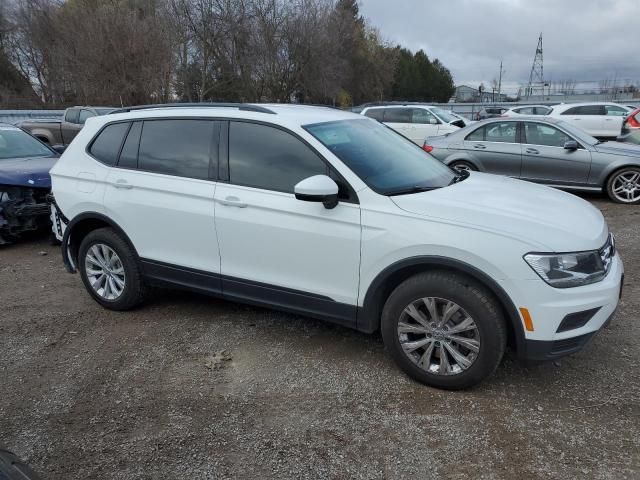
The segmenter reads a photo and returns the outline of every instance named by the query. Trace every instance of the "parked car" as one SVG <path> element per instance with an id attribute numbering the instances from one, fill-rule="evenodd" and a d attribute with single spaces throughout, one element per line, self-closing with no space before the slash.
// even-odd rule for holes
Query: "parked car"
<path id="1" fill-rule="evenodd" d="M 640 108 L 635 109 L 623 120 L 620 134 L 616 141 L 625 142 L 637 144 L 640 144 Z"/>
<path id="2" fill-rule="evenodd" d="M 476 121 L 468 119 L 452 111 L 447 110 L 447 113 L 457 119 L 460 120 L 461 124 L 456 124 L 462 128 L 469 125 L 476 122 Z"/>
<path id="3" fill-rule="evenodd" d="M 18 127 L 30 133 L 41 141 L 49 145 L 61 145 L 65 146 L 69 144 L 81 129 L 88 118 L 107 114 L 115 109 L 108 107 L 73 107 L 65 110 L 63 120 L 37 119 L 23 121 L 17 124 Z"/>
<path id="4" fill-rule="evenodd" d="M 541 105 L 528 105 L 524 106 L 520 106 L 511 108 L 502 113 L 500 116 L 505 117 L 523 116 L 540 115 L 548 115 L 552 108 L 552 107 Z"/>
<path id="5" fill-rule="evenodd" d="M 478 121 L 483 120 L 488 118 L 492 118 L 499 117 L 509 109 L 506 107 L 485 107 L 475 114 L 475 119 Z"/>
<path id="6" fill-rule="evenodd" d="M 620 133 L 623 120 L 631 111 L 628 107 L 614 103 L 602 102 L 562 104 L 553 107 L 552 111 L 548 115 L 561 119 L 578 127 L 594 137 L 603 138 L 616 138 Z"/>
<path id="7" fill-rule="evenodd" d="M 368 333 L 380 330 L 387 348 L 402 370 L 418 381 L 441 388 L 455 389 L 473 386 L 497 369 L 508 341 L 523 360 L 549 360 L 580 350 L 614 315 L 621 291 L 623 266 L 601 212 L 586 201 L 564 192 L 500 176 L 452 170 L 389 128 L 364 116 L 328 108 L 286 105 L 211 105 L 136 107 L 90 120 L 51 171 L 57 212 L 67 219 L 62 245 L 64 263 L 69 272 L 78 272 L 90 296 L 106 309 L 127 310 L 141 303 L 149 286 L 171 286 L 324 319 Z"/>
<path id="8" fill-rule="evenodd" d="M 519 117 L 510 119 L 491 119 L 459 131 L 446 137 L 432 138 L 422 148 L 446 164 L 453 167 L 498 174 L 567 189 L 594 191 L 605 191 L 613 201 L 620 203 L 640 203 L 640 147 L 617 142 L 601 142 L 565 121 L 549 117 Z"/>
<path id="9" fill-rule="evenodd" d="M 27 133 L 14 126 L 6 124 L 0 124 L 0 245 L 13 242 L 26 232 L 33 231 L 48 225 L 49 219 L 49 208 L 46 198 L 51 186 L 49 171 L 59 157 L 58 153 Z"/>
<path id="10" fill-rule="evenodd" d="M 465 126 L 463 122 L 446 111 L 436 107 L 414 104 L 410 105 L 398 106 L 366 107 L 360 114 L 384 123 L 394 130 L 408 138 L 418 145 L 422 145 L 425 139 L 434 136 L 447 134 Z"/>

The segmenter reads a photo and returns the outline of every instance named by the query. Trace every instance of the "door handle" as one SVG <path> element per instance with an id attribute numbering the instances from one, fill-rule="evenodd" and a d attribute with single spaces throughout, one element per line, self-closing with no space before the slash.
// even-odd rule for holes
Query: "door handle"
<path id="1" fill-rule="evenodd" d="M 119 179 L 114 183 L 113 184 L 115 188 L 122 189 L 132 189 L 134 185 L 130 185 L 127 181 L 123 179 Z"/>
<path id="2" fill-rule="evenodd" d="M 536 149 L 531 148 L 527 148 L 526 151 L 526 153 L 535 154 L 539 154 L 539 151 Z"/>
<path id="3" fill-rule="evenodd" d="M 221 205 L 230 206 L 241 208 L 243 208 L 248 207 L 246 203 L 241 202 L 239 198 L 235 196 L 228 196 L 223 199 L 219 199 L 217 200 Z"/>
<path id="4" fill-rule="evenodd" d="M 472 148 L 479 149 L 486 149 L 486 146 L 485 146 L 481 144 L 477 144 Z"/>

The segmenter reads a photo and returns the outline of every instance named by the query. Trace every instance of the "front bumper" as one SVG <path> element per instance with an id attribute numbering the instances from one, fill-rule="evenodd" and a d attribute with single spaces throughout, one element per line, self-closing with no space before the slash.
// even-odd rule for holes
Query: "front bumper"
<path id="1" fill-rule="evenodd" d="M 524 341 L 518 344 L 518 357 L 523 360 L 536 362 L 550 360 L 574 353 L 585 347 L 596 333 L 610 322 L 615 315 L 622 289 L 624 270 L 620 257 L 616 253 L 609 273 L 601 282 L 581 287 L 562 289 L 553 288 L 540 280 L 505 281 L 502 285 L 510 295 L 515 305 L 519 308 L 523 307 L 528 309 L 533 323 L 533 331 L 527 331 L 523 321 Z M 590 312 L 587 319 L 567 328 L 566 318 L 585 312 Z"/>

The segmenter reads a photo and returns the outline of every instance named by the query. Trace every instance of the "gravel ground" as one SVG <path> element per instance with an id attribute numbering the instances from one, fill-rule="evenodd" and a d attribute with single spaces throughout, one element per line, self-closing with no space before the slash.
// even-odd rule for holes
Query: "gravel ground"
<path id="1" fill-rule="evenodd" d="M 640 352 L 639 333 L 640 286 L 637 267 L 640 262 L 640 207 L 617 206 L 597 196 L 586 198 L 601 208 L 617 238 L 626 268 L 626 290 L 616 319 L 582 352 L 557 362 L 526 369 L 508 356 L 493 377 L 471 392 L 443 392 L 417 384 L 403 375 L 385 353 L 381 339 L 314 320 L 179 292 L 163 292 L 137 311 L 120 313 L 103 310 L 88 297 L 78 276 L 64 273 L 58 249 L 40 237 L 0 250 L 0 444 L 14 451 L 48 479 L 298 478 L 414 478 L 420 476 L 454 478 L 592 478 L 607 479 L 640 478 Z"/>

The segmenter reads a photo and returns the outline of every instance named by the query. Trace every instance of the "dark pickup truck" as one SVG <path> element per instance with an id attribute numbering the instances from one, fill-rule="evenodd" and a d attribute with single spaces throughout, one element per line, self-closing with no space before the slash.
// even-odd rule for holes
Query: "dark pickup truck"
<path id="1" fill-rule="evenodd" d="M 48 145 L 61 145 L 65 146 L 69 144 L 81 129 L 87 119 L 94 116 L 103 115 L 113 112 L 114 108 L 106 107 L 97 107 L 79 106 L 66 109 L 63 120 L 37 119 L 20 122 L 17 126 L 26 131 Z"/>

